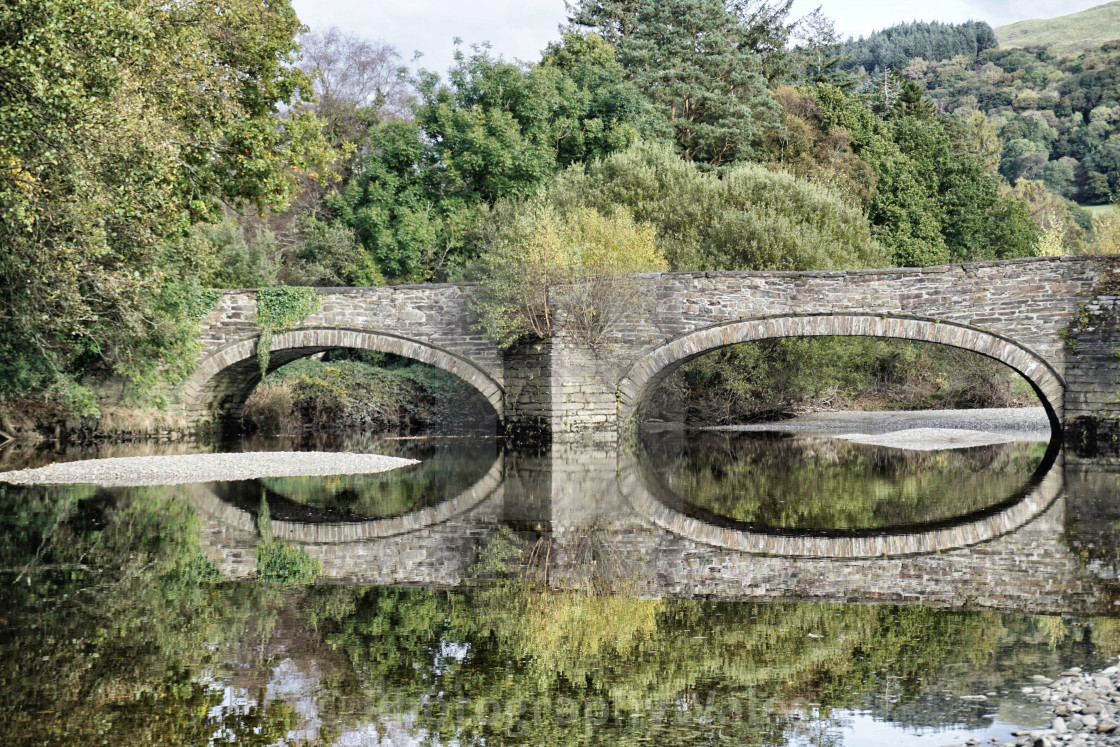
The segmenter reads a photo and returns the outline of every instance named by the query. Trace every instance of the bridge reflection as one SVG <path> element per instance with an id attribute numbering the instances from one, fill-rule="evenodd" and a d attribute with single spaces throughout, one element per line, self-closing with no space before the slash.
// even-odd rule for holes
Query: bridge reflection
<path id="1" fill-rule="evenodd" d="M 1115 615 L 1120 561 L 1115 500 L 1120 466 L 1067 460 L 1051 449 L 1037 473 L 1002 503 L 956 519 L 883 532 L 831 533 L 764 532 L 690 514 L 632 453 L 570 445 L 531 455 L 510 453 L 497 457 L 482 477 L 451 498 L 413 512 L 363 521 L 329 522 L 273 520 L 274 535 L 296 543 L 322 564 L 322 581 L 335 583 L 396 584 L 455 587 L 470 583 L 481 547 L 511 533 L 524 546 L 537 546 L 532 558 L 553 588 L 586 588 L 589 575 L 595 576 L 595 589 L 646 597 L 781 601 L 798 600 L 886 602 L 1052 614 Z M 253 512 L 222 499 L 215 485 L 191 485 L 191 497 L 204 521 L 203 545 L 228 578 L 249 578 L 254 574 L 257 537 Z"/>

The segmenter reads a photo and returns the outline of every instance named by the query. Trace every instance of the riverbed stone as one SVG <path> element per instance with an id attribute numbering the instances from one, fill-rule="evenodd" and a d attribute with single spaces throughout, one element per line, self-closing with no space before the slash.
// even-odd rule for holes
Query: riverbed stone
<path id="1" fill-rule="evenodd" d="M 1032 731 L 1026 744 L 1038 744 L 1041 739 L 1057 740 L 1069 745 L 1120 745 L 1120 736 L 1116 720 L 1109 715 L 1110 708 L 1101 702 L 1102 694 L 1112 692 L 1120 680 L 1120 669 L 1112 666 L 1095 673 L 1083 673 L 1079 667 L 1064 671 L 1052 690 L 1042 689 L 1027 695 L 1042 702 L 1047 702 L 1047 692 L 1055 695 L 1050 700 L 1060 699 L 1053 708 L 1054 717 L 1048 734 L 1040 730 Z"/>

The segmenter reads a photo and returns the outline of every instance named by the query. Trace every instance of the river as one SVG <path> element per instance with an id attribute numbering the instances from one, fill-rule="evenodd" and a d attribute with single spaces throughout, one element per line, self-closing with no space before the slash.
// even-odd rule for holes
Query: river
<path id="1" fill-rule="evenodd" d="M 939 745 L 1000 739 L 1048 720 L 1023 690 L 1072 666 L 1101 669 L 1120 656 L 1120 460 L 1062 452 L 1035 421 L 971 419 L 994 443 L 939 448 L 934 431 L 964 427 L 932 414 L 801 421 L 780 428 L 650 432 L 630 451 L 574 446 L 520 452 L 483 433 L 456 436 L 245 439 L 0 452 L 2 470 L 96 457 L 216 451 L 342 450 L 419 459 L 418 465 L 379 474 L 120 488 L 1 485 L 0 739 L 10 744 L 675 745 Z"/>

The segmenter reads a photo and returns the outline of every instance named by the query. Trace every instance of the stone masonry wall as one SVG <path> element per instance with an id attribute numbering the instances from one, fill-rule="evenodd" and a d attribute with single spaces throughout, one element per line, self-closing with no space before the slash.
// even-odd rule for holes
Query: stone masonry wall
<path id="1" fill-rule="evenodd" d="M 1109 542 L 1097 542 L 1102 532 L 1114 531 L 1116 473 L 1081 464 L 1057 472 L 1065 484 L 1062 495 L 1010 532 L 972 544 L 917 554 L 860 558 L 800 558 L 774 554 L 741 552 L 684 537 L 655 524 L 624 496 L 616 476 L 616 453 L 599 447 L 561 446 L 521 464 L 507 459 L 504 482 L 482 502 L 444 522 L 395 536 L 346 542 L 300 544 L 323 565 L 323 582 L 456 586 L 462 584 L 478 554 L 503 525 L 541 538 L 547 544 L 536 553 L 549 567 L 549 581 L 556 588 L 585 588 L 591 579 L 598 587 L 641 597 L 759 601 L 850 601 L 909 604 L 1068 615 L 1116 615 L 1117 565 L 1114 555 L 1101 554 Z M 255 573 L 255 532 L 240 511 L 225 511 L 208 495 L 194 502 L 204 520 L 203 546 L 230 578 L 247 578 Z"/>
<path id="2" fill-rule="evenodd" d="M 1120 446 L 1120 278 L 1114 270 L 1104 276 L 1094 291 L 1095 295 L 1084 303 L 1072 323 L 1066 341 L 1067 372 L 1065 393 L 1067 442 L 1080 452 L 1115 454 Z"/>
<path id="3" fill-rule="evenodd" d="M 458 374 L 481 390 L 501 413 L 503 396 L 502 385 L 504 367 L 499 348 L 488 342 L 475 326 L 477 320 L 469 306 L 473 284 L 436 284 L 428 285 L 357 288 L 317 288 L 321 308 L 306 318 L 291 332 L 274 336 L 270 370 L 294 359 L 333 348 L 356 347 L 379 350 L 416 358 Z M 194 376 L 183 387 L 182 399 L 186 413 L 197 419 L 206 419 L 211 411 L 221 407 L 228 416 L 239 417 L 241 404 L 261 377 L 255 361 L 255 342 L 260 332 L 256 324 L 256 292 L 251 290 L 228 291 L 202 320 L 200 334 L 202 348 Z"/>
<path id="4" fill-rule="evenodd" d="M 647 361 L 652 352 L 691 340 L 688 355 L 740 340 L 717 337 L 744 320 L 804 318 L 814 315 L 864 315 L 862 319 L 900 320 L 886 333 L 923 340 L 931 324 L 958 330 L 941 341 L 978 331 L 986 344 L 994 341 L 1018 356 L 1043 371 L 1056 413 L 1062 414 L 1062 376 L 1070 379 L 1064 418 L 1116 423 L 1120 418 L 1120 372 L 1115 355 L 1120 342 L 1120 308 L 1114 287 L 1120 263 L 1116 258 L 1062 257 L 951 265 L 931 268 L 814 272 L 720 272 L 637 275 L 643 305 L 592 349 L 561 333 L 554 339 L 524 345 L 504 353 L 484 338 L 469 307 L 472 285 L 430 285 L 318 290 L 323 306 L 303 322 L 299 330 L 321 331 L 322 335 L 276 352 L 275 364 L 346 343 L 342 332 L 373 334 L 398 341 L 403 353 L 435 356 L 435 365 L 474 372 L 492 383 L 488 396 L 505 404 L 498 408 L 509 425 L 540 430 L 558 442 L 612 442 L 618 437 L 618 412 L 649 392 L 619 391 L 637 364 L 667 372 L 684 361 L 679 354 Z M 203 321 L 201 329 L 200 381 L 187 382 L 185 398 L 199 400 L 208 386 L 235 406 L 260 379 L 251 354 L 256 335 L 254 291 L 230 291 Z M 1076 346 L 1066 343 L 1072 329 L 1076 334 Z"/>
<path id="5" fill-rule="evenodd" d="M 321 301 L 320 309 L 306 318 L 300 326 L 304 328 L 342 329 L 380 332 L 425 343 L 469 360 L 501 384 L 503 369 L 499 352 L 475 327 L 476 319 L 468 306 L 473 284 L 432 284 L 424 285 L 316 289 Z M 228 291 L 201 323 L 201 360 L 232 343 L 255 338 L 259 333 L 256 323 L 255 290 Z"/>
<path id="6" fill-rule="evenodd" d="M 1037 355 L 1061 377 L 1077 352 L 1066 348 L 1066 333 L 1105 276 L 1110 276 L 1118 262 L 1109 258 L 1069 257 L 1025 259 L 926 268 L 824 272 L 739 272 L 671 273 L 641 276 L 642 297 L 649 299 L 649 307 L 639 311 L 595 351 L 554 344 L 552 352 L 553 370 L 566 380 L 568 397 L 556 402 L 556 438 L 562 441 L 579 441 L 585 432 L 604 430 L 596 417 L 617 399 L 617 385 L 631 367 L 651 350 L 695 331 L 747 320 L 784 315 L 857 314 L 923 319 L 962 325 L 1005 338 Z M 1082 402 L 1075 400 L 1072 415 L 1083 414 Z M 1099 376 L 1098 370 L 1084 372 L 1090 379 Z M 1108 410 L 1111 417 L 1120 417 L 1120 410 Z"/>

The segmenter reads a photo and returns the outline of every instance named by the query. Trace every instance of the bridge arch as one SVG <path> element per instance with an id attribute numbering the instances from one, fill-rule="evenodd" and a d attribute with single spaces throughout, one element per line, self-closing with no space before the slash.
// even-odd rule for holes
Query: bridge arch
<path id="1" fill-rule="evenodd" d="M 1005 337 L 965 325 L 915 317 L 856 314 L 814 314 L 773 316 L 722 324 L 688 333 L 656 348 L 637 361 L 619 382 L 617 395 L 619 423 L 633 423 L 642 405 L 660 384 L 681 365 L 699 356 L 730 345 L 771 338 L 826 336 L 864 336 L 902 339 L 942 344 L 972 351 L 1004 363 L 1024 377 L 1031 385 L 1045 409 L 1055 435 L 1060 431 L 1065 385 L 1061 377 L 1045 360 L 1025 347 Z"/>
<path id="2" fill-rule="evenodd" d="M 504 389 L 491 376 L 467 359 L 431 344 L 386 333 L 336 328 L 303 328 L 274 336 L 271 345 L 269 367 L 270 372 L 292 361 L 329 350 L 350 348 L 393 354 L 419 361 L 456 375 L 480 392 L 493 407 L 501 421 L 503 417 Z M 253 337 L 231 343 L 215 351 L 199 362 L 194 373 L 183 387 L 186 410 L 192 414 L 221 413 L 228 417 L 239 418 L 245 401 L 262 379 L 256 352 L 258 337 Z"/>

